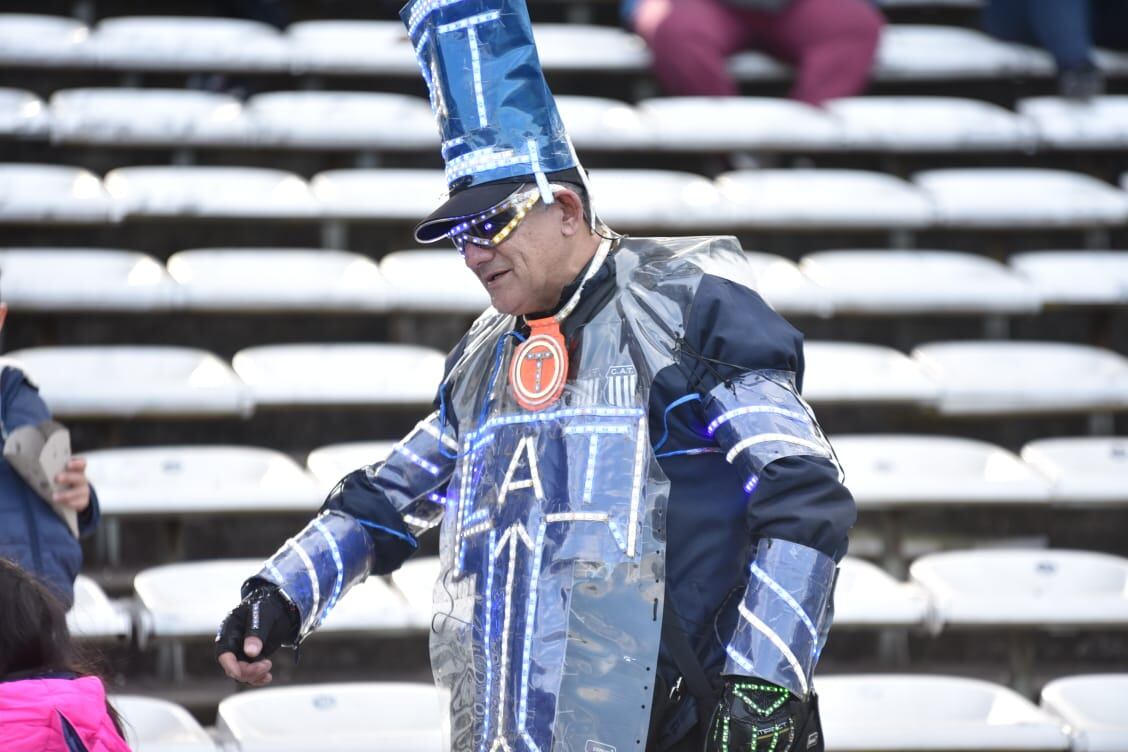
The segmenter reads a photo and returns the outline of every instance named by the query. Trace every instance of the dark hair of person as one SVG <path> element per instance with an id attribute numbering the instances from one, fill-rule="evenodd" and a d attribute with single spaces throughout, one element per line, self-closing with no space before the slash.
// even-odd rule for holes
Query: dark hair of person
<path id="1" fill-rule="evenodd" d="M 67 626 L 66 613 L 61 601 L 31 574 L 8 560 L 0 558 L 0 672 L 0 681 L 32 678 L 55 673 L 63 673 L 81 676 L 98 676 L 91 663 L 81 652 L 72 637 Z M 107 700 L 107 711 L 119 734 L 124 735 L 120 716 Z"/>

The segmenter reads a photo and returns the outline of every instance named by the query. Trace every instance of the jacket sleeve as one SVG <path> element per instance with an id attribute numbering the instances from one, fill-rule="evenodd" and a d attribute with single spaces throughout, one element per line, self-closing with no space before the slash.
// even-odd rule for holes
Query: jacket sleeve
<path id="1" fill-rule="evenodd" d="M 682 364 L 693 389 L 700 395 L 708 433 L 744 480 L 750 541 L 748 582 L 739 610 L 740 618 L 727 646 L 725 673 L 758 677 L 791 689 L 798 696 L 808 695 L 810 680 L 831 620 L 830 606 L 837 561 L 846 553 L 847 533 L 856 516 L 855 503 L 845 487 L 833 452 L 809 405 L 800 396 L 803 371 L 802 336 L 769 308 L 753 290 L 718 276 L 704 277 L 687 318 Z"/>

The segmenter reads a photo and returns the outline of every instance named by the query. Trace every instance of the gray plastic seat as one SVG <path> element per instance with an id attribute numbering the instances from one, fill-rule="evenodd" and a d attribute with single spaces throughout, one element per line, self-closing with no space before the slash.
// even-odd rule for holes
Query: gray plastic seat
<path id="1" fill-rule="evenodd" d="M 655 144 L 654 124 L 637 108 L 625 102 L 606 98 L 564 95 L 555 98 L 563 122 L 572 140 L 580 150 L 621 150 L 634 151 L 654 148 Z"/>
<path id="2" fill-rule="evenodd" d="M 32 67 L 66 67 L 93 63 L 88 55 L 86 42 L 89 34 L 87 26 L 77 19 L 58 15 L 6 13 L 0 15 L 0 65 Z"/>
<path id="3" fill-rule="evenodd" d="M 831 150 L 839 148 L 842 142 L 842 133 L 838 123 L 821 109 L 798 102 L 783 99 L 760 97 L 670 97 L 645 100 L 638 104 L 638 110 L 655 133 L 658 149 L 674 151 L 782 150 Z"/>
<path id="4" fill-rule="evenodd" d="M 745 254 L 753 268 L 755 279 L 754 287 L 772 307 L 783 315 L 812 315 L 828 317 L 833 313 L 833 304 L 826 290 L 803 274 L 795 263 L 785 258 L 771 254 L 750 251 Z"/>
<path id="5" fill-rule="evenodd" d="M 340 169 L 318 173 L 311 182 L 311 189 L 321 208 L 322 215 L 328 218 L 415 222 L 426 216 L 440 204 L 447 189 L 442 170 L 414 169 Z"/>
<path id="6" fill-rule="evenodd" d="M 1041 439 L 1029 442 L 1021 450 L 1022 459 L 1047 477 L 1051 484 L 1051 503 L 1062 506 L 1085 506 L 1128 505 L 1128 438 L 1088 436 Z"/>
<path id="7" fill-rule="evenodd" d="M 50 116 L 42 100 L 31 92 L 16 88 L 0 87 L 0 136 L 20 138 L 40 138 L 48 135 L 50 128 Z M 4 23 L 2 17 L 0 17 L 0 24 Z"/>
<path id="8" fill-rule="evenodd" d="M 532 27 L 538 56 L 544 69 L 548 71 L 592 71 L 601 73 L 613 71 L 640 72 L 649 67 L 650 55 L 643 40 L 636 35 L 615 27 L 568 23 L 537 23 Z"/>
<path id="9" fill-rule="evenodd" d="M 590 179 L 596 211 L 612 228 L 644 230 L 648 233 L 663 232 L 689 228 L 717 228 L 732 227 L 736 220 L 732 207 L 726 204 L 711 181 L 700 175 L 677 171 L 637 169 L 601 169 L 593 172 Z"/>
<path id="10" fill-rule="evenodd" d="M 100 67 L 118 70 L 184 71 L 287 72 L 290 67 L 289 49 L 279 31 L 266 23 L 242 19 L 198 16 L 122 16 L 103 19 L 94 28 L 87 42 L 88 53 L 94 57 Z"/>
<path id="11" fill-rule="evenodd" d="M 279 170 L 260 168 L 213 166 L 147 166 L 119 168 L 107 173 L 105 180 L 106 188 L 114 197 L 116 209 L 128 217 L 169 218 L 182 217 L 283 219 L 312 218 L 320 215 L 320 209 L 304 180 L 297 175 Z"/>
<path id="12" fill-rule="evenodd" d="M 840 98 L 827 103 L 827 112 L 838 121 L 841 139 L 846 147 L 890 152 L 987 150 L 998 151 L 1013 151 L 1032 148 L 1035 140 L 1032 126 L 1012 112 L 987 102 L 949 97 L 920 97 L 904 96 L 870 97 Z"/>
<path id="13" fill-rule="evenodd" d="M 1047 305 L 1073 306 L 1100 305 L 1128 305 L 1128 250 L 1093 251 L 1079 250 L 1053 250 L 1019 253 L 1010 257 L 1009 264 L 1037 290 Z"/>
<path id="14" fill-rule="evenodd" d="M 933 25 L 890 25 L 883 30 L 875 62 L 873 76 L 880 81 L 918 81 L 960 79 L 995 79 L 1017 74 L 1029 74 L 1034 65 L 1028 51 L 996 40 L 983 33 L 971 29 Z"/>
<path id="15" fill-rule="evenodd" d="M 313 20 L 294 23 L 287 27 L 285 35 L 290 47 L 292 65 L 295 73 L 357 75 L 419 75 L 419 66 L 403 24 L 398 21 L 352 20 Z"/>
<path id="16" fill-rule="evenodd" d="M 384 460 L 388 457 L 397 442 L 391 441 L 362 441 L 328 445 L 312 450 L 309 454 L 306 462 L 308 470 L 312 474 L 321 490 L 327 495 L 338 482 L 348 474 L 358 469 Z"/>
<path id="17" fill-rule="evenodd" d="M 391 93 L 361 92 L 298 91 L 261 93 L 250 98 L 246 105 L 246 117 L 256 145 L 300 149 L 376 149 L 391 151 L 438 149 L 439 145 L 430 104 L 423 98 Z"/>
<path id="18" fill-rule="evenodd" d="M 896 404 L 929 405 L 936 399 L 937 387 L 924 373 L 918 364 L 902 353 L 889 347 L 867 344 L 840 342 L 808 341 L 804 347 L 806 366 L 803 395 L 810 402 L 820 404 Z"/>
<path id="19" fill-rule="evenodd" d="M 0 163 L 0 223 L 46 223 L 101 224 L 114 221 L 118 215 L 118 209 L 99 177 L 84 169 L 54 164 L 38 164 Z"/>
<path id="20" fill-rule="evenodd" d="M 1061 149 L 1116 149 L 1128 146 L 1128 96 L 1100 96 L 1083 103 L 1056 97 L 1038 97 L 1021 100 L 1018 104 L 1018 112 L 1032 122 L 1041 141 L 1051 147 Z"/>
<path id="21" fill-rule="evenodd" d="M 161 263 L 148 255 L 118 249 L 24 247 L 20 248 L 0 248 L 0 267 L 4 300 L 16 311 L 169 311 L 177 305 L 180 291 Z"/>
<path id="22" fill-rule="evenodd" d="M 239 145 L 247 142 L 247 129 L 240 102 L 229 95 L 184 89 L 83 88 L 58 91 L 51 97 L 51 135 L 54 141 L 121 146 L 202 146 Z"/>

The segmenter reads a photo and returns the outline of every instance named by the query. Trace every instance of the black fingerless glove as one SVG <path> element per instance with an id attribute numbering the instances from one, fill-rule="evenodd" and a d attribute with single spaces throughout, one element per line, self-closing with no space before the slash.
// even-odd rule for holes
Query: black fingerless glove
<path id="1" fill-rule="evenodd" d="M 705 752 L 727 752 L 734 749 L 743 752 L 805 752 L 822 749 L 821 730 L 817 730 L 817 718 L 813 719 L 816 726 L 810 724 L 811 707 L 808 702 L 795 696 L 788 690 L 769 682 L 749 677 L 729 676 L 725 678 L 721 699 L 713 715 L 706 737 Z"/>
<path id="2" fill-rule="evenodd" d="M 282 595 L 278 587 L 271 584 L 259 584 L 247 593 L 242 600 L 223 620 L 216 635 L 215 650 L 216 657 L 227 652 L 233 652 L 239 661 L 253 662 L 267 657 L 284 645 L 292 646 L 296 643 L 300 625 L 300 616 L 296 607 Z M 251 636 L 259 637 L 263 643 L 261 654 L 251 659 L 243 652 L 244 639 Z"/>

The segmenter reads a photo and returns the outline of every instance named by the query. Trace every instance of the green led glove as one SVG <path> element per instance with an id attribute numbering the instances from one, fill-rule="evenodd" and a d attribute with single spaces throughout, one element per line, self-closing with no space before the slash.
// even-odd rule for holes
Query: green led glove
<path id="1" fill-rule="evenodd" d="M 722 696 L 714 713 L 706 737 L 705 752 L 812 752 L 824 749 L 815 706 L 794 696 L 790 691 L 770 682 L 748 677 L 728 676 L 725 680 Z"/>

